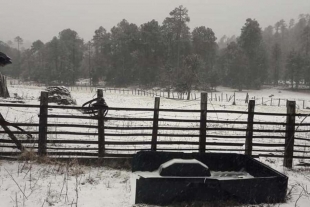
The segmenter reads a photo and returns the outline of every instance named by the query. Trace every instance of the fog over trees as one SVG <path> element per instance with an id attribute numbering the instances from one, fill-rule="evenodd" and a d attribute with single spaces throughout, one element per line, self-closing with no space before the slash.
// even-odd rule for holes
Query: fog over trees
<path id="1" fill-rule="evenodd" d="M 180 6 L 172 10 L 167 16 L 162 23 L 152 20 L 139 26 L 124 19 L 108 31 L 102 26 L 95 30 L 91 41 L 84 41 L 77 32 L 70 29 L 65 29 L 48 42 L 44 43 L 40 40 L 33 42 L 30 49 L 20 49 L 23 42 L 22 36 L 11 37 L 18 44 L 18 48 L 12 48 L 12 41 L 6 42 L 0 41 L 0 51 L 5 53 L 12 58 L 13 64 L 2 69 L 3 74 L 16 78 L 50 84 L 73 85 L 80 78 L 91 78 L 91 85 L 96 85 L 100 80 L 111 86 L 120 86 L 124 87 L 133 85 L 143 87 L 152 87 L 156 86 L 174 90 L 190 92 L 193 88 L 207 89 L 222 85 L 239 89 L 258 89 L 264 84 L 272 84 L 276 86 L 284 81 L 290 81 L 292 88 L 298 88 L 300 84 L 307 84 L 310 88 L 310 14 L 301 15 L 296 19 L 292 19 L 288 22 L 280 20 L 265 28 L 261 28 L 258 22 L 254 19 L 249 18 L 240 23 L 240 34 L 231 37 L 223 36 L 218 39 L 212 30 L 206 24 L 189 30 L 188 24 L 190 20 L 186 7 Z"/>

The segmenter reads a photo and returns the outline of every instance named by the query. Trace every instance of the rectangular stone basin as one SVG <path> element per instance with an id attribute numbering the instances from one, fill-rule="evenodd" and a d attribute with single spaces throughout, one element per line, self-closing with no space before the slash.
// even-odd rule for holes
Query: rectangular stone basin
<path id="1" fill-rule="evenodd" d="M 166 205 L 179 202 L 204 201 L 234 201 L 248 204 L 271 203 L 284 202 L 286 194 L 288 181 L 289 178 L 266 165 L 246 155 L 226 153 L 189 153 L 167 152 L 162 152 L 140 151 L 133 157 L 132 166 L 133 176 L 135 179 L 133 188 L 135 188 L 135 203 L 143 203 L 157 205 Z M 196 171 L 201 169 L 197 166 L 193 167 L 187 164 L 198 164 L 208 169 L 210 174 L 202 174 Z M 162 177 L 161 173 L 164 167 L 169 167 L 166 174 Z M 183 171 L 174 174 L 173 170 Z M 191 177 L 191 169 L 193 172 Z"/>

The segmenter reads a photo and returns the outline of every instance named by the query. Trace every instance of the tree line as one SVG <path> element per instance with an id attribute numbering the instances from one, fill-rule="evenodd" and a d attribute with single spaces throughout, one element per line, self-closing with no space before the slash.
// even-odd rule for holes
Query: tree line
<path id="1" fill-rule="evenodd" d="M 0 41 L 0 50 L 10 56 L 14 63 L 2 70 L 4 74 L 14 77 L 49 84 L 74 85 L 79 78 L 90 78 L 91 84 L 95 85 L 102 81 L 109 85 L 120 86 L 138 85 L 142 87 L 149 87 L 158 86 L 163 88 L 190 92 L 194 88 L 207 89 L 221 85 L 232 87 L 240 90 L 254 88 L 258 89 L 265 83 L 277 85 L 281 82 L 290 81 L 292 87 L 298 88 L 301 83 L 310 85 L 310 15 L 300 15 L 297 22 L 293 19 L 287 24 L 283 19 L 263 29 L 255 19 L 247 18 L 239 36 L 228 37 L 224 36 L 218 40 L 212 29 L 205 26 L 196 27 L 191 32 L 188 26 L 190 19 L 186 7 L 180 6 L 172 10 L 160 25 L 155 19 L 139 26 L 124 19 L 108 32 L 103 26 L 95 30 L 92 40 L 84 41 L 75 30 L 67 29 L 62 31 L 49 42 L 44 43 L 40 40 L 35 41 L 29 49 L 20 50 L 23 40 L 19 36 L 14 39 L 18 47 L 14 48 L 11 41 L 7 42 Z"/>

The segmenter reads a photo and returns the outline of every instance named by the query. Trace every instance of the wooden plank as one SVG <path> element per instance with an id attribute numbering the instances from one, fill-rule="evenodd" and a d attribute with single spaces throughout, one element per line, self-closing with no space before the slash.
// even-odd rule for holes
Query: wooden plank
<path id="1" fill-rule="evenodd" d="M 252 147 L 253 139 L 253 124 L 254 116 L 255 100 L 250 100 L 248 106 L 248 118 L 247 123 L 248 121 L 246 133 L 245 150 L 245 155 L 247 155 L 251 156 L 252 155 L 252 151 L 253 145 Z"/>
<path id="2" fill-rule="evenodd" d="M 243 139 L 247 137 L 245 136 L 239 136 L 233 135 L 235 136 L 227 135 L 215 135 L 209 134 L 205 136 L 208 138 L 212 138 L 223 139 L 221 138 L 226 139 Z"/>
<path id="3" fill-rule="evenodd" d="M 59 134 L 72 135 L 87 136 L 96 136 L 100 133 L 93 133 L 85 132 L 81 132 L 65 131 L 50 131 L 46 132 L 46 134 L 50 134 L 59 135 L 57 134 L 61 135 Z"/>
<path id="4" fill-rule="evenodd" d="M 148 148 L 129 148 L 131 149 L 125 148 L 106 148 L 106 151 L 142 151 L 140 150 L 145 151 L 149 151 L 152 149 Z M 198 151 L 197 149 L 185 148 L 157 148 L 157 151 L 181 151 L 179 152 L 184 151 Z"/>
<path id="5" fill-rule="evenodd" d="M 106 117 L 106 120 L 112 120 L 129 121 L 148 121 L 153 122 L 153 118 L 135 118 L 119 117 Z M 158 121 L 161 122 L 200 122 L 199 120 L 191 119 L 169 119 L 159 118 Z M 61 116 L 57 115 L 59 119 L 60 118 L 65 118 L 67 117 Z M 55 115 L 54 117 L 56 118 Z M 71 118 L 73 118 L 72 116 Z"/>
<path id="6" fill-rule="evenodd" d="M 109 107 L 110 112 L 111 111 L 115 111 L 113 110 L 118 111 L 148 111 L 153 112 L 154 110 L 154 108 L 129 108 L 113 107 Z M 172 112 L 172 113 L 176 112 L 180 112 L 195 113 L 200 113 L 200 110 L 186 109 L 159 109 L 159 112 Z"/>
<path id="7" fill-rule="evenodd" d="M 129 133 L 123 134 L 125 133 L 120 134 L 114 133 L 116 134 L 112 133 L 106 133 L 103 135 L 108 136 L 118 137 L 131 136 L 137 136 L 135 137 L 147 136 L 151 137 L 153 135 L 150 133 Z"/>
<path id="8" fill-rule="evenodd" d="M 25 151 L 25 149 L 21 142 L 18 139 L 6 125 L 5 122 L 6 122 L 1 113 L 0 114 L 0 122 L 1 122 L 0 124 L 4 130 L 15 144 L 17 147 L 21 152 Z"/>
<path id="9" fill-rule="evenodd" d="M 206 126 L 207 112 L 207 108 L 208 94 L 206 93 L 201 93 L 201 98 L 200 107 L 201 111 L 200 116 L 200 125 L 199 148 L 199 152 L 201 153 L 205 153 L 206 145 Z"/>
<path id="10" fill-rule="evenodd" d="M 154 134 L 148 133 L 128 133 L 124 134 L 126 133 L 119 134 L 115 133 L 116 134 L 112 133 L 106 133 L 104 134 L 105 136 L 118 137 L 134 136 L 137 137 L 143 137 L 147 136 L 148 137 L 152 137 L 153 135 Z M 185 134 L 157 134 L 158 138 L 159 136 L 162 137 L 199 137 L 199 135 Z"/>
<path id="11" fill-rule="evenodd" d="M 40 101 L 40 107 L 39 126 L 39 145 L 38 154 L 43 156 L 46 155 L 47 151 L 46 153 L 47 134 L 47 126 L 48 104 L 48 92 L 44 91 L 41 92 Z"/>
<path id="12" fill-rule="evenodd" d="M 47 115 L 48 118 L 60 118 L 75 119 L 95 119 L 93 120 L 98 119 L 97 117 L 93 116 L 84 116 L 68 115 Z M 41 115 L 38 116 L 41 117 Z"/>
<path id="13" fill-rule="evenodd" d="M 310 148 L 310 145 L 302 145 L 294 144 L 295 147 L 300 147 L 305 148 L 303 147 L 307 148 Z M 295 150 L 294 149 L 294 151 L 295 151 Z"/>
<path id="14" fill-rule="evenodd" d="M 39 134 L 39 132 L 37 131 L 29 131 L 25 132 L 21 131 L 11 131 L 11 133 L 16 134 Z M 6 131 L 0 131 L 0 134 L 5 134 L 8 132 Z"/>
<path id="15" fill-rule="evenodd" d="M 221 142 L 206 142 L 206 145 L 219 146 L 237 146 L 241 147 L 245 144 L 243 143 L 238 143 L 234 142 L 236 143 Z"/>
<path id="16" fill-rule="evenodd" d="M 310 132 L 310 130 L 295 130 L 294 134 L 295 133 L 301 133 Z"/>
<path id="17" fill-rule="evenodd" d="M 14 148 L 14 149 L 18 147 L 15 145 L 0 145 L 0 148 Z M 29 145 L 31 146 L 26 146 L 27 149 L 35 149 L 38 147 L 33 146 Z"/>
<path id="18" fill-rule="evenodd" d="M 98 153 L 98 157 L 104 157 L 105 151 L 105 136 L 104 121 L 105 117 L 104 116 L 104 109 L 100 108 L 98 110 L 98 149 L 99 147 Z M 98 89 L 97 92 L 97 104 L 100 104 L 100 102 L 103 98 L 103 91 L 102 89 Z"/>
<path id="19" fill-rule="evenodd" d="M 97 147 L 95 148 L 79 147 L 71 148 L 73 147 L 47 147 L 48 150 L 55 150 L 59 151 L 63 150 L 67 151 L 70 150 L 77 151 L 75 150 L 86 151 L 98 151 L 98 148 Z"/>
<path id="20" fill-rule="evenodd" d="M 56 124 L 52 123 L 54 124 L 47 124 L 48 127 L 68 127 L 72 128 L 70 127 L 85 128 L 96 128 L 97 130 L 98 126 L 94 125 L 90 125 L 74 124 L 58 124 L 54 123 Z"/>
<path id="21" fill-rule="evenodd" d="M 279 158 L 283 158 L 283 155 L 277 155 L 271 154 L 267 153 L 269 154 L 259 154 L 256 156 L 261 157 L 268 157 Z"/>
<path id="22" fill-rule="evenodd" d="M 47 143 L 57 143 L 72 144 L 98 144 L 98 141 L 93 141 L 77 140 L 47 140 Z"/>
<path id="23" fill-rule="evenodd" d="M 85 152 L 48 152 L 49 157 L 50 155 L 65 156 L 93 156 L 98 157 L 98 153 L 94 152 L 95 153 Z"/>
<path id="24" fill-rule="evenodd" d="M 235 114 L 248 114 L 248 112 L 243 111 L 239 111 L 225 110 L 207 110 L 207 113 L 212 113 L 210 114 L 215 113 L 220 113 Z"/>
<path id="25" fill-rule="evenodd" d="M 260 136 L 253 136 L 253 139 L 258 139 L 256 138 L 265 139 L 285 139 L 285 137 L 279 136 L 262 136 L 258 135 Z"/>
<path id="26" fill-rule="evenodd" d="M 245 132 L 249 130 L 245 128 L 228 128 L 218 127 L 216 128 L 207 128 L 209 132 L 210 131 L 243 131 Z M 285 130 L 280 130 L 264 129 L 253 129 L 250 131 L 255 132 L 264 132 L 279 133 L 283 133 L 287 131 Z"/>
<path id="27" fill-rule="evenodd" d="M 151 130 L 154 128 L 152 127 L 128 127 L 130 126 L 126 127 L 119 127 L 105 126 L 105 129 L 114 130 Z M 199 128 L 197 127 L 158 127 L 158 130 L 177 130 L 175 131 L 183 130 L 181 131 L 186 130 L 199 130 Z M 92 126 L 91 128 L 93 128 Z M 96 126 L 95 128 L 97 128 Z"/>
<path id="28" fill-rule="evenodd" d="M 300 138 L 296 137 L 293 139 L 297 140 L 306 141 L 310 141 L 310 139 L 306 138 Z"/>
<path id="29" fill-rule="evenodd" d="M 272 150 L 258 149 L 253 149 L 252 152 L 263 152 L 278 153 L 283 153 L 284 151 L 285 150 L 272 149 Z"/>
<path id="30" fill-rule="evenodd" d="M 285 151 L 284 155 L 283 166 L 287 167 L 288 168 L 292 168 L 293 162 L 294 143 L 295 124 L 295 115 L 294 117 L 296 110 L 296 102 L 294 101 L 288 101 L 287 104 L 287 122 L 286 131 L 285 138 L 286 136 L 285 143 Z"/>
<path id="31" fill-rule="evenodd" d="M 153 118 L 153 122 L 152 139 L 151 150 L 154 151 L 156 151 L 157 146 L 156 145 L 157 141 L 158 127 L 159 111 L 158 111 L 160 104 L 160 97 L 155 97 L 154 112 Z"/>
<path id="32" fill-rule="evenodd" d="M 38 143 L 38 140 L 19 140 L 19 142 L 24 143 Z M 14 141 L 13 140 L 5 139 L 0 139 L 0 143 L 14 143 Z"/>
<path id="33" fill-rule="evenodd" d="M 160 118 L 159 121 L 162 122 L 184 122 L 184 123 L 188 122 L 186 123 L 191 122 L 189 123 L 195 122 L 193 123 L 198 122 L 200 122 L 200 120 L 192 119 L 170 119 Z"/>
<path id="34" fill-rule="evenodd" d="M 207 122 L 208 123 L 212 123 L 227 124 L 242 124 L 246 125 L 248 123 L 245 121 L 232 121 L 226 120 L 228 121 L 224 120 L 212 120 L 208 119 Z"/>
<path id="35" fill-rule="evenodd" d="M 16 122 L 12 124 L 10 123 L 5 124 L 8 126 L 12 126 L 16 125 L 21 127 L 24 126 L 31 126 L 38 127 L 39 125 L 39 123 L 28 123 Z"/>
<path id="36" fill-rule="evenodd" d="M 106 141 L 106 145 L 151 145 L 151 141 L 130 141 L 126 142 L 118 141 Z"/>
<path id="37" fill-rule="evenodd" d="M 270 147 L 285 147 L 285 144 L 272 144 L 258 143 L 253 143 L 253 146 Z"/>
<path id="38" fill-rule="evenodd" d="M 247 123 L 247 121 L 236 121 L 232 120 L 234 121 L 216 120 L 207 120 L 207 123 L 216 123 L 231 124 L 242 124 L 246 125 Z M 285 126 L 286 124 L 287 123 L 275 122 L 254 122 L 253 120 L 253 124 L 256 125 L 274 125 Z M 306 124 L 305 126 L 310 126 L 310 124 Z"/>
<path id="39" fill-rule="evenodd" d="M 161 141 L 157 142 L 157 145 L 169 145 L 173 144 L 182 145 L 196 145 L 200 144 L 198 142 L 186 141 Z"/>
<path id="40" fill-rule="evenodd" d="M 296 125 L 301 126 L 310 126 L 310 123 L 296 123 Z"/>
<path id="41" fill-rule="evenodd" d="M 220 149 L 212 148 L 214 149 L 210 148 L 206 148 L 206 151 L 227 151 L 238 152 L 242 152 L 245 150 L 243 149 Z"/>
<path id="42" fill-rule="evenodd" d="M 186 130 L 196 130 L 194 131 L 198 130 L 197 131 L 201 128 L 197 127 L 158 127 L 159 130 L 177 130 L 175 131 L 179 130 L 183 130 L 181 131 Z"/>
<path id="43" fill-rule="evenodd" d="M 240 131 L 244 132 L 248 130 L 245 128 L 232 128 L 234 127 L 230 128 L 216 127 L 216 128 L 214 127 L 210 128 L 212 127 L 208 128 L 210 127 L 206 128 L 209 130 L 207 131 Z"/>
<path id="44" fill-rule="evenodd" d="M 265 116 L 285 116 L 288 114 L 284 113 L 272 113 L 258 112 L 254 112 L 254 115 Z"/>
<path id="45" fill-rule="evenodd" d="M 114 154 L 106 153 L 105 156 L 105 158 L 129 158 L 133 157 L 134 154 Z"/>
<path id="46" fill-rule="evenodd" d="M 148 151 L 152 149 L 150 148 L 106 148 L 106 151 L 138 151 L 143 150 Z"/>
<path id="47" fill-rule="evenodd" d="M 158 134 L 158 136 L 163 137 L 200 137 L 200 135 L 196 134 L 197 135 L 193 134 Z"/>
<path id="48" fill-rule="evenodd" d="M 0 107 L 10 107 L 25 108 L 38 108 L 41 106 L 39 105 L 22 104 L 12 104 L 4 103 L 0 103 Z"/>
<path id="49" fill-rule="evenodd" d="M 129 127 L 131 126 L 125 127 L 120 127 L 116 126 L 118 127 L 105 126 L 105 129 L 114 130 L 151 130 L 154 128 L 152 127 Z"/>

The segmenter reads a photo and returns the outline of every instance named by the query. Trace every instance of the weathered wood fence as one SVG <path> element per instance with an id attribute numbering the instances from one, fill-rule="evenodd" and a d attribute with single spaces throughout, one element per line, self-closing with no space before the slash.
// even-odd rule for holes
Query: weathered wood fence
<path id="1" fill-rule="evenodd" d="M 243 153 L 255 157 L 274 157 L 283 158 L 283 164 L 287 167 L 292 167 L 294 159 L 304 160 L 310 158 L 308 154 L 310 148 L 308 135 L 310 131 L 310 123 L 305 121 L 309 114 L 296 114 L 295 101 L 287 101 L 287 113 L 270 113 L 254 112 L 255 100 L 250 100 L 246 111 L 208 110 L 208 93 L 201 93 L 201 108 L 197 110 L 171 109 L 160 109 L 160 97 L 155 97 L 155 108 L 118 108 L 110 107 L 108 116 L 104 117 L 102 109 L 97 107 L 98 115 L 94 116 L 82 114 L 83 107 L 49 105 L 47 101 L 47 93 L 42 91 L 40 105 L 10 104 L 0 104 L 0 108 L 6 107 L 23 108 L 33 108 L 38 109 L 38 123 L 17 122 L 13 124 L 22 127 L 29 127 L 34 130 L 28 132 L 37 136 L 32 139 L 26 139 L 21 136 L 26 133 L 14 130 L 10 131 L 17 136 L 20 142 L 27 149 L 31 149 L 41 155 L 64 157 L 130 157 L 139 150 L 201 152 L 230 152 Z M 2 136 L 0 140 L 0 156 L 9 156 L 21 154 L 15 143 L 10 138 Z M 257 116 L 264 117 L 285 117 L 287 122 L 261 121 L 254 121 Z M 248 117 L 242 120 L 228 118 L 236 115 Z M 296 116 L 304 118 L 299 123 L 295 123 Z M 219 116 L 224 113 L 226 118 L 216 119 L 214 115 Z M 103 91 L 99 89 L 97 93 L 99 98 L 103 96 Z M 2 121 L 1 123 L 9 127 L 13 125 Z M 170 113 L 177 114 L 171 119 Z M 73 115 L 64 111 L 74 111 Z M 5 130 L 0 134 L 7 134 Z M 127 113 L 136 113 L 131 116 Z M 299 132 L 304 136 L 298 136 Z"/>

